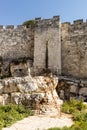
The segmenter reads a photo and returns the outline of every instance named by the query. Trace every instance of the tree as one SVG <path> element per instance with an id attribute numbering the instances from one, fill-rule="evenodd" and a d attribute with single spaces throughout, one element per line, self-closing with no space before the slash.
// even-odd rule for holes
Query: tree
<path id="1" fill-rule="evenodd" d="M 26 26 L 28 28 L 31 24 L 31 26 L 35 25 L 35 21 L 33 20 L 27 20 L 29 21 L 25 21 L 22 25 Z"/>

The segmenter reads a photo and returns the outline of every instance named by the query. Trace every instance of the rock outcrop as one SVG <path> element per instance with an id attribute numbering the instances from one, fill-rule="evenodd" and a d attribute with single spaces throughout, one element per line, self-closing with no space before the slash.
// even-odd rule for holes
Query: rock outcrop
<path id="1" fill-rule="evenodd" d="M 34 112 L 41 114 L 54 114 L 52 115 L 56 114 L 60 114 L 60 110 L 62 102 L 59 98 L 56 92 L 56 87 L 58 83 L 58 78 L 54 76 L 40 76 L 34 77 L 28 76 L 26 77 L 15 77 L 4 79 L 0 81 L 0 104 L 7 104 L 9 103 L 22 104 L 33 109 L 33 110 L 37 110 Z"/>

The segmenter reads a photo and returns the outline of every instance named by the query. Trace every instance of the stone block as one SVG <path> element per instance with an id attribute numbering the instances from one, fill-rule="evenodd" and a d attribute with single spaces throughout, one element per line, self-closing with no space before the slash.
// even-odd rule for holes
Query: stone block
<path id="1" fill-rule="evenodd" d="M 86 96 L 87 96 L 87 87 L 84 87 L 79 90 L 79 95 Z"/>
<path id="2" fill-rule="evenodd" d="M 4 92 L 4 87 L 3 83 L 0 83 L 0 94 L 3 94 Z"/>
<path id="3" fill-rule="evenodd" d="M 75 93 L 76 95 L 77 91 L 77 87 L 79 86 L 74 85 L 70 85 L 70 93 Z"/>
<path id="4" fill-rule="evenodd" d="M 7 24 L 6 29 L 14 29 L 14 25 L 8 25 Z"/>
<path id="5" fill-rule="evenodd" d="M 7 104 L 11 103 L 11 95 L 9 94 L 3 94 L 3 105 L 7 105 Z"/>
<path id="6" fill-rule="evenodd" d="M 17 83 L 15 80 L 9 79 L 8 80 L 4 80 L 4 90 L 3 90 L 6 95 L 7 93 L 10 94 L 8 93 L 18 92 Z"/>

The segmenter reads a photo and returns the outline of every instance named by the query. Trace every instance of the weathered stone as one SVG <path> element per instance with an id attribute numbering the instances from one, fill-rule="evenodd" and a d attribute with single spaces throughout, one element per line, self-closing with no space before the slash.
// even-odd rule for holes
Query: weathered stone
<path id="1" fill-rule="evenodd" d="M 75 85 L 71 85 L 70 87 L 70 91 L 71 93 L 75 93 L 76 95 L 77 92 L 77 88 L 79 87 Z"/>
<path id="2" fill-rule="evenodd" d="M 57 74 L 61 74 L 61 46 L 60 33 L 60 29 L 59 18 L 58 16 L 56 20 L 56 18 L 43 20 L 39 20 L 36 22 L 35 33 L 35 40 L 34 57 L 34 67 L 35 73 L 38 69 L 38 73 L 40 70 L 42 73 L 44 69 L 48 69 L 52 71 L 52 72 Z M 48 58 L 48 59 L 46 58 L 47 56 Z"/>
<path id="3" fill-rule="evenodd" d="M 4 105 L 4 100 L 3 96 L 0 95 L 0 105 Z"/>
<path id="4" fill-rule="evenodd" d="M 29 93 L 34 92 L 32 91 L 37 91 L 38 86 L 33 82 L 32 81 L 30 82 L 26 83 L 28 82 L 26 82 L 22 84 L 23 83 L 18 84 L 17 87 L 18 88 L 20 92 Z"/>
<path id="5" fill-rule="evenodd" d="M 83 96 L 87 96 L 87 88 L 85 87 L 83 89 L 82 87 L 79 91 L 79 94 Z"/>
<path id="6" fill-rule="evenodd" d="M 0 93 L 1 95 L 4 91 L 4 87 L 3 83 L 0 82 Z"/>
<path id="7" fill-rule="evenodd" d="M 58 83 L 58 78 L 56 77 L 46 77 L 40 76 L 35 78 L 38 88 L 43 91 L 48 91 L 52 89 L 53 91 L 55 89 Z"/>
<path id="8" fill-rule="evenodd" d="M 11 93 L 19 91 L 18 90 L 17 86 L 17 82 L 13 79 L 6 79 L 8 80 L 4 80 L 4 93 Z"/>
<path id="9" fill-rule="evenodd" d="M 1 84 L 3 84 L 3 87 L 1 87 L 2 96 L 1 94 L 0 99 L 0 104 L 4 105 L 7 104 L 11 103 L 18 104 L 22 104 L 26 106 L 27 107 L 34 109 L 36 112 L 36 109 L 39 113 L 43 113 L 45 114 L 49 112 L 51 112 L 52 115 L 55 111 L 58 115 L 60 110 L 59 110 L 62 103 L 58 96 L 56 92 L 56 87 L 58 83 L 58 78 L 54 76 L 44 76 L 32 77 L 29 75 L 30 76 L 22 77 L 17 77 L 5 79 L 1 80 Z"/>
<path id="10" fill-rule="evenodd" d="M 3 105 L 5 105 L 11 103 L 11 94 L 3 94 Z"/>
<path id="11" fill-rule="evenodd" d="M 14 92 L 16 93 L 11 93 L 11 103 L 19 105 L 17 104 L 20 104 L 21 94 L 20 92 Z"/>

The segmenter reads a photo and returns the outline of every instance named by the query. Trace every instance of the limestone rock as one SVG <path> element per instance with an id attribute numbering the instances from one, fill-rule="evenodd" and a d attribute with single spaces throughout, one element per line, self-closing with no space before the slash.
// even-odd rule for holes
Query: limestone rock
<path id="1" fill-rule="evenodd" d="M 3 96 L 0 96 L 0 105 L 4 105 L 4 100 Z"/>
<path id="2" fill-rule="evenodd" d="M 87 88 L 85 87 L 83 89 L 82 87 L 79 91 L 79 94 L 83 96 L 87 96 Z"/>
<path id="3" fill-rule="evenodd" d="M 11 78 L 3 80 L 4 84 L 4 93 L 8 93 L 17 92 L 18 91 L 16 79 L 15 81 L 14 78 Z"/>
<path id="4" fill-rule="evenodd" d="M 19 81 L 21 82 L 17 84 L 17 88 L 18 88 L 20 92 L 26 93 L 30 93 L 37 90 L 38 88 L 38 87 L 34 80 L 32 79 L 34 78 L 27 78 L 29 79 L 25 78 L 23 82 Z"/>
<path id="5" fill-rule="evenodd" d="M 71 85 L 70 88 L 70 92 L 72 93 L 76 93 L 77 91 L 77 87 L 79 87 L 75 85 Z"/>
<path id="6" fill-rule="evenodd" d="M 3 83 L 0 82 L 0 93 L 1 95 L 4 91 L 4 87 Z"/>
<path id="7" fill-rule="evenodd" d="M 19 98 L 20 100 L 21 94 L 22 93 L 17 92 L 15 93 L 11 93 L 11 103 L 17 104 L 18 105 L 20 101 Z"/>
<path id="8" fill-rule="evenodd" d="M 3 94 L 3 105 L 5 105 L 11 103 L 11 95 L 9 94 Z"/>
<path id="9" fill-rule="evenodd" d="M 54 76 L 42 76 L 32 77 L 29 75 L 30 76 L 22 77 L 15 77 L 2 80 L 0 85 L 2 97 L 1 95 L 0 100 L 0 104 L 10 104 L 8 103 L 22 104 L 26 106 L 27 107 L 31 108 L 39 113 L 45 113 L 43 114 L 49 113 L 53 114 L 54 113 L 58 114 L 59 113 L 59 109 L 62 103 L 58 96 L 56 91 L 56 87 L 58 83 L 58 78 Z"/>

